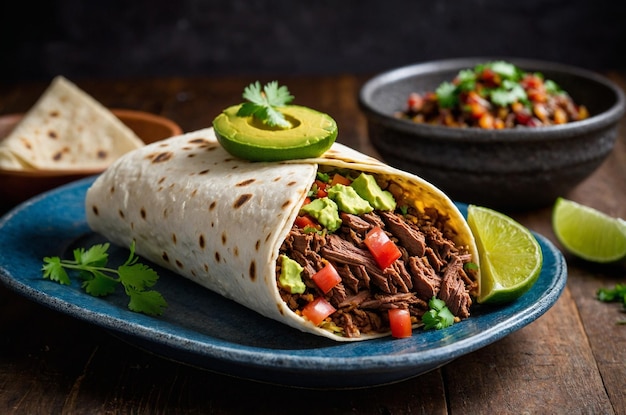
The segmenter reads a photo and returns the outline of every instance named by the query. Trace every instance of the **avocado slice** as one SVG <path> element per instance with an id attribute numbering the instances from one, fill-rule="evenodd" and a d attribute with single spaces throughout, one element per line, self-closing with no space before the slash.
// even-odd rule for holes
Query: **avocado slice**
<path id="1" fill-rule="evenodd" d="M 292 105 L 282 106 L 280 110 L 291 124 L 291 128 L 270 127 L 251 116 L 246 117 L 238 116 L 237 113 L 241 105 L 236 105 L 227 108 L 213 120 L 213 125 L 218 141 L 227 151 L 235 156 L 255 161 L 272 161 L 307 158 L 319 156 L 329 149 L 337 138 L 338 129 L 335 120 L 330 116 L 307 107 Z"/>

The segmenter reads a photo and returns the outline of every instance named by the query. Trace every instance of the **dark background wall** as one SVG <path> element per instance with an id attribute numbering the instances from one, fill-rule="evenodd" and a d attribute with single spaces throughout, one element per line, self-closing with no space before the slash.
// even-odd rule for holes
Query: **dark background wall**
<path id="1" fill-rule="evenodd" d="M 571 64 L 595 70 L 626 69 L 626 2 L 611 0 L 584 1 L 580 0 L 429 0 L 326 0 L 314 1 L 230 0 L 217 2 L 197 0 L 119 0 L 111 1 L 55 0 L 39 2 L 17 0 L 3 3 L 0 14 L 0 82 L 23 80 L 43 80 L 59 74 L 72 78 L 155 76 L 183 75 L 200 76 L 238 74 L 273 75 L 347 73 L 373 73 L 400 65 L 441 58 L 468 56 L 512 56 L 542 59 Z"/>

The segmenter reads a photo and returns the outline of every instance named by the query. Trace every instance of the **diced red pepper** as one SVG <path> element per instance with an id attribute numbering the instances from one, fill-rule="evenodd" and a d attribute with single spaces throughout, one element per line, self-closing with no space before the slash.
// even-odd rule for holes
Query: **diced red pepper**
<path id="1" fill-rule="evenodd" d="M 529 89 L 538 88 L 543 86 L 543 80 L 539 77 L 533 74 L 526 74 L 520 82 L 520 83 L 525 89 Z"/>
<path id="2" fill-rule="evenodd" d="M 332 186 L 336 184 L 341 184 L 347 186 L 351 185 L 351 180 L 341 174 L 335 173 L 331 181 L 330 186 Z"/>
<path id="3" fill-rule="evenodd" d="M 385 269 L 389 266 L 396 260 L 401 257 L 401 252 L 396 245 L 378 225 L 368 232 L 364 240 L 365 244 L 381 269 Z"/>
<path id="4" fill-rule="evenodd" d="M 320 230 L 321 226 L 314 218 L 307 214 L 305 214 L 297 217 L 295 221 L 295 225 L 302 229 L 309 227 Z"/>
<path id="5" fill-rule="evenodd" d="M 547 100 L 547 94 L 544 88 L 534 88 L 526 91 L 527 93 L 528 99 L 533 102 L 540 103 L 545 103 Z"/>
<path id="6" fill-rule="evenodd" d="M 320 180 L 315 180 L 315 184 L 317 185 L 317 190 L 316 197 L 319 198 L 323 198 L 328 196 L 326 189 L 327 187 L 327 183 L 325 183 Z"/>
<path id="7" fill-rule="evenodd" d="M 473 102 L 469 104 L 469 111 L 474 119 L 480 119 L 483 115 L 487 113 L 487 108 L 480 104 L 476 102 Z"/>
<path id="8" fill-rule="evenodd" d="M 320 289 L 326 294 L 331 290 L 340 282 L 341 282 L 341 278 L 334 266 L 330 263 L 327 263 L 323 268 L 312 276 L 313 280 Z"/>
<path id="9" fill-rule="evenodd" d="M 523 111 L 516 112 L 515 115 L 517 122 L 521 125 L 525 125 L 523 126 L 529 125 L 532 119 L 532 114 L 526 110 L 521 110 Z"/>
<path id="10" fill-rule="evenodd" d="M 492 87 L 498 86 L 501 82 L 500 76 L 490 68 L 485 68 L 480 75 L 480 80 L 484 82 L 487 86 Z"/>
<path id="11" fill-rule="evenodd" d="M 408 309 L 394 308 L 396 309 L 389 309 L 388 313 L 391 332 L 392 336 L 396 338 L 404 338 L 412 336 L 412 326 L 410 313 Z"/>
<path id="12" fill-rule="evenodd" d="M 306 305 L 302 310 L 302 315 L 312 322 L 316 326 L 323 322 L 326 318 L 337 310 L 327 301 L 323 297 L 319 297 Z"/>
<path id="13" fill-rule="evenodd" d="M 420 94 L 416 93 L 411 93 L 407 101 L 408 110 L 412 112 L 418 112 L 422 109 L 424 104 L 424 100 Z"/>

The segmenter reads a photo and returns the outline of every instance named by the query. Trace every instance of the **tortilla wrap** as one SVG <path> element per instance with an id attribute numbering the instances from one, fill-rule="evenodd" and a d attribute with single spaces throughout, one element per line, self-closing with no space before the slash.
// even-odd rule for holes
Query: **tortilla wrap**
<path id="1" fill-rule="evenodd" d="M 121 157 L 93 183 L 86 195 L 86 213 L 89 226 L 116 244 L 127 248 L 134 239 L 138 254 L 203 286 L 271 318 L 303 331 L 340 341 L 363 340 L 384 336 L 389 332 L 365 334 L 357 338 L 342 337 L 316 326 L 290 309 L 282 299 L 277 286 L 277 261 L 281 245 L 290 231 L 308 192 L 315 180 L 318 166 L 327 165 L 375 173 L 396 183 L 404 192 L 403 198 L 421 212 L 426 207 L 434 208 L 450 217 L 447 224 L 453 231 L 455 244 L 464 247 L 472 254 L 474 263 L 479 264 L 476 246 L 468 225 L 452 201 L 434 186 L 416 176 L 390 167 L 377 160 L 337 143 L 320 158 L 277 162 L 251 162 L 233 157 L 217 143 L 212 127 L 154 143 Z"/>
<path id="2" fill-rule="evenodd" d="M 122 154 L 143 146 L 143 141 L 110 111 L 74 84 L 63 77 L 58 75 L 9 135 L 0 142 L 0 168 L 6 170 L 61 170 L 104 169 Z"/>

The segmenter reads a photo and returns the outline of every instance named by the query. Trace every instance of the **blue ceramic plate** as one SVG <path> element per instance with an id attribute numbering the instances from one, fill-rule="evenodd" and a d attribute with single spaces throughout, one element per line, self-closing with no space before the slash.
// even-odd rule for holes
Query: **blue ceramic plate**
<path id="1" fill-rule="evenodd" d="M 26 202 L 7 214 L 0 222 L 0 280 L 10 288 L 38 303 L 102 327 L 136 346 L 177 361 L 226 374 L 259 381 L 310 388 L 350 388 L 380 385 L 415 377 L 496 341 L 534 321 L 554 304 L 565 286 L 567 274 L 565 261 L 560 252 L 544 237 L 536 235 L 543 250 L 544 264 L 540 277 L 532 289 L 515 302 L 499 307 L 475 306 L 471 318 L 440 331 L 416 331 L 410 339 L 387 338 L 361 342 L 342 343 L 300 332 L 269 319 L 194 284 L 166 270 L 155 267 L 161 276 L 155 288 L 165 295 L 169 305 L 162 317 L 154 318 L 127 310 L 127 299 L 123 293 L 100 299 L 85 294 L 77 284 L 67 287 L 42 278 L 41 269 L 43 256 L 70 256 L 72 249 L 106 241 L 102 237 L 91 232 L 86 222 L 83 203 L 86 191 L 94 178 L 89 178 L 59 188 Z M 111 259 L 124 262 L 129 252 L 122 248 L 111 248 Z"/>

